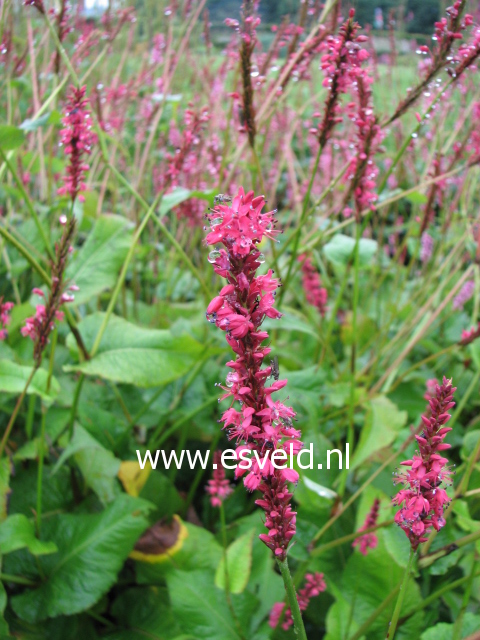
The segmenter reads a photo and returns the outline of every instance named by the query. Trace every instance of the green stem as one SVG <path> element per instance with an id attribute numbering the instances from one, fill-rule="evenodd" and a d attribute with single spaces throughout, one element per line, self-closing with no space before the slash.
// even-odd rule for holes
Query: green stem
<path id="1" fill-rule="evenodd" d="M 42 497 L 43 475 L 45 449 L 46 416 L 47 412 L 47 408 L 42 405 L 41 410 L 41 423 L 40 438 L 38 450 L 38 457 L 37 494 L 36 517 L 36 527 L 38 536 L 40 536 L 42 509 Z M 46 388 L 47 394 L 50 389 L 51 381 L 53 374 L 54 358 L 58 335 L 57 329 L 55 329 L 53 333 L 50 354 L 48 375 Z"/>
<path id="2" fill-rule="evenodd" d="M 393 640 L 394 638 L 402 607 L 410 574 L 414 560 L 415 552 L 411 548 L 407 566 L 405 570 L 396 604 L 386 637 L 386 640 Z"/>
<path id="3" fill-rule="evenodd" d="M 366 633 L 375 620 L 377 619 L 390 604 L 394 599 L 398 592 L 401 585 L 397 585 L 397 586 L 382 602 L 372 613 L 369 617 L 357 630 L 348 640 L 360 640 L 360 638 L 364 637 Z"/>
<path id="4" fill-rule="evenodd" d="M 38 232 L 51 259 L 55 257 L 49 241 L 43 227 L 32 203 L 26 191 L 22 181 L 19 177 L 14 167 L 5 153 L 0 148 L 0 155 L 3 159 L 17 186 L 24 200 L 26 206 L 35 223 Z"/>
<path id="5" fill-rule="evenodd" d="M 286 289 L 290 281 L 292 269 L 296 259 L 300 240 L 301 231 L 309 210 L 310 197 L 313 185 L 318 168 L 323 148 L 321 145 L 319 147 L 310 179 L 306 194 L 304 199 L 302 212 L 298 226 L 295 232 L 293 248 L 285 279 L 282 288 L 280 292 L 279 303 L 280 304 Z"/>
<path id="6" fill-rule="evenodd" d="M 307 640 L 307 638 L 301 613 L 296 593 L 295 588 L 289 568 L 287 558 L 283 561 L 277 559 L 277 563 L 279 567 L 284 583 L 286 593 L 294 624 L 296 634 L 299 640 Z"/>
<path id="7" fill-rule="evenodd" d="M 163 192 L 157 196 L 144 217 L 133 238 L 127 255 L 118 278 L 108 306 L 101 325 L 90 353 L 90 357 L 94 357 L 99 347 L 103 336 L 114 308 L 135 250 L 137 243 L 149 220 L 153 212 L 160 202 L 163 194 Z"/>
<path id="8" fill-rule="evenodd" d="M 0 580 L 3 582 L 9 582 L 29 586 L 36 586 L 36 583 L 28 579 L 23 577 L 5 573 L 0 573 Z"/>
<path id="9" fill-rule="evenodd" d="M 78 404 L 83 384 L 85 378 L 85 374 L 82 373 L 79 378 L 77 384 L 71 410 L 69 424 L 69 442 L 73 436 L 74 425 L 78 408 Z"/>
<path id="10" fill-rule="evenodd" d="M 39 365 L 38 364 L 33 367 L 28 379 L 22 392 L 17 401 L 10 419 L 1 441 L 0 444 L 0 460 L 2 457 L 12 429 L 15 423 L 16 418 L 19 412 L 21 406 L 29 387 L 32 380 L 35 374 L 38 369 Z"/>

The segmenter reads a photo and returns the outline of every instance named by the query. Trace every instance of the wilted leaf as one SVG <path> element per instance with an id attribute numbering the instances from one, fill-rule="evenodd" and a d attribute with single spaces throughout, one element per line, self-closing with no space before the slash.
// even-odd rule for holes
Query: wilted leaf
<path id="1" fill-rule="evenodd" d="M 137 498 L 148 479 L 152 470 L 150 462 L 146 462 L 144 469 L 142 469 L 137 461 L 122 461 L 118 472 L 118 476 L 126 492 L 131 495 Z"/>
<path id="2" fill-rule="evenodd" d="M 148 529 L 139 539 L 130 555 L 132 559 L 153 564 L 160 563 L 170 560 L 182 547 L 184 541 L 188 536 L 188 530 L 178 516 L 174 516 L 170 522 L 164 521 L 157 522 Z"/>

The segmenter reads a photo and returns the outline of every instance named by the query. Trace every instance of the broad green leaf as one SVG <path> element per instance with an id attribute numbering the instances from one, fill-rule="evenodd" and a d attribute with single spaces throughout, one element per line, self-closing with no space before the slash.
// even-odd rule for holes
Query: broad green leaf
<path id="1" fill-rule="evenodd" d="M 42 523 L 42 535 L 56 543 L 58 547 L 58 553 L 40 558 L 39 562 L 45 579 L 38 588 L 26 591 L 12 599 L 12 606 L 17 615 L 28 622 L 36 622 L 60 615 L 70 615 L 83 611 L 92 606 L 107 592 L 114 583 L 123 564 L 138 538 L 148 525 L 146 514 L 151 507 L 148 502 L 125 495 L 119 495 L 109 507 L 99 514 L 63 514 L 45 519 Z"/>
<path id="2" fill-rule="evenodd" d="M 451 640 L 454 636 L 455 624 L 443 623 L 439 623 L 425 631 L 421 636 L 421 640 Z M 469 638 L 473 639 L 475 632 L 480 631 L 480 616 L 470 612 L 466 612 L 463 618 L 461 632 L 457 637 L 459 640 L 463 640 Z"/>
<path id="3" fill-rule="evenodd" d="M 249 580 L 251 570 L 252 554 L 252 548 L 254 529 L 237 539 L 227 548 L 226 555 L 226 560 L 229 589 L 231 593 L 237 594 L 243 592 Z M 223 556 L 217 568 L 215 576 L 215 585 L 225 591 L 226 585 L 225 559 Z"/>
<path id="4" fill-rule="evenodd" d="M 128 219 L 113 215 L 102 215 L 96 222 L 85 243 L 75 255 L 67 270 L 67 277 L 80 288 L 75 293 L 74 305 L 83 304 L 95 296 L 115 285 L 122 265 L 132 241 L 132 225 Z"/>
<path id="5" fill-rule="evenodd" d="M 56 544 L 52 542 L 46 542 L 38 540 L 35 536 L 34 524 L 25 515 L 19 514 L 15 514 L 10 516 L 0 524 L 0 554 L 7 554 L 22 548 L 27 547 L 32 554 L 37 556 L 54 553 L 58 550 Z"/>
<path id="6" fill-rule="evenodd" d="M 239 640 L 239 635 L 227 604 L 225 593 L 214 585 L 213 575 L 208 571 L 196 571 L 190 572 L 176 571 L 167 576 L 167 581 L 172 609 L 179 622 L 184 633 L 192 634 L 195 638 L 213 640 Z"/>
<path id="7" fill-rule="evenodd" d="M 350 470 L 355 469 L 366 460 L 370 458 L 374 453 L 386 447 L 392 443 L 403 426 L 405 426 L 407 419 L 407 412 L 399 410 L 397 406 L 385 396 L 380 395 L 372 399 L 368 404 L 369 411 L 368 412 L 365 425 L 362 430 L 359 442 L 355 450 L 350 466 Z"/>
<path id="8" fill-rule="evenodd" d="M 108 329 L 103 336 L 98 353 L 90 360 L 74 366 L 64 366 L 65 371 L 80 371 L 86 374 L 140 387 L 154 387 L 169 383 L 185 375 L 204 352 L 204 347 L 192 337 L 188 335 L 175 336 L 168 330 L 145 329 L 112 315 L 108 325 Z M 86 345 L 90 350 L 105 314 L 98 313 L 88 317 L 80 323 L 79 328 Z M 69 345 L 74 346 L 70 335 Z"/>
<path id="9" fill-rule="evenodd" d="M 19 128 L 11 125 L 0 125 L 0 147 L 4 152 L 16 149 L 22 145 L 25 139 L 25 135 L 23 130 Z"/>
<path id="10" fill-rule="evenodd" d="M 168 595 L 165 588 L 143 586 L 131 588 L 125 591 L 117 598 L 112 607 L 112 614 L 116 620 L 119 630 L 108 636 L 109 640 L 145 640 L 145 638 L 162 638 L 162 640 L 176 640 L 180 635 L 180 629 L 179 622 L 175 618 L 168 604 Z"/>
<path id="11" fill-rule="evenodd" d="M 263 324 L 263 328 L 266 330 L 275 330 L 280 329 L 286 331 L 296 331 L 311 335 L 318 342 L 320 338 L 319 333 L 306 318 L 297 312 L 288 311 L 283 313 L 280 324 L 278 320 L 266 319 Z"/>
<path id="12" fill-rule="evenodd" d="M 163 196 L 160 204 L 159 213 L 162 217 L 164 215 L 173 208 L 191 197 L 191 190 L 181 187 L 176 187 L 173 191 Z"/>
<path id="13" fill-rule="evenodd" d="M 5 360 L 0 360 L 0 391 L 5 393 L 18 394 L 22 393 L 32 371 L 32 367 L 20 365 L 14 362 Z M 27 394 L 34 394 L 39 395 L 44 401 L 53 400 L 59 393 L 60 387 L 55 377 L 51 377 L 50 387 L 47 392 L 48 372 L 40 367 L 36 372 L 27 390 Z"/>
<path id="14" fill-rule="evenodd" d="M 107 450 L 80 425 L 76 425 L 73 437 L 57 462 L 52 472 L 55 473 L 58 469 L 69 457 L 73 455 L 87 486 L 93 490 L 104 504 L 113 500 L 118 490 L 116 479 L 120 466 L 120 462 L 111 451 Z"/>
<path id="15" fill-rule="evenodd" d="M 323 251 L 328 260 L 336 266 L 344 267 L 353 260 L 355 245 L 356 242 L 354 238 L 341 234 L 337 234 L 324 246 Z M 378 249 L 378 245 L 376 241 L 368 238 L 361 238 L 359 241 L 359 263 L 360 267 L 364 267 L 370 264 Z"/>

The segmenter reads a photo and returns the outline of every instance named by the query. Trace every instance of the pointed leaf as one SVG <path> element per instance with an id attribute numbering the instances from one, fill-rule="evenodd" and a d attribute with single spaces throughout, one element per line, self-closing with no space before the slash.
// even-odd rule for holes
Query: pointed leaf
<path id="1" fill-rule="evenodd" d="M 12 598 L 12 606 L 18 616 L 29 622 L 36 622 L 60 615 L 71 615 L 90 608 L 107 592 L 114 583 L 123 564 L 138 538 L 148 525 L 146 514 L 150 508 L 150 504 L 143 500 L 120 494 L 109 507 L 99 514 L 60 515 L 46 519 L 42 524 L 42 534 L 57 544 L 59 553 L 43 557 L 39 560 L 45 579 L 39 587 Z"/>
<path id="2" fill-rule="evenodd" d="M 227 576 L 228 575 L 229 592 L 236 594 L 243 592 L 249 580 L 251 570 L 252 554 L 252 549 L 254 529 L 234 541 L 228 548 L 226 552 L 227 566 L 227 575 L 225 572 L 225 560 L 223 556 L 218 566 L 215 576 L 215 585 L 225 591 Z"/>

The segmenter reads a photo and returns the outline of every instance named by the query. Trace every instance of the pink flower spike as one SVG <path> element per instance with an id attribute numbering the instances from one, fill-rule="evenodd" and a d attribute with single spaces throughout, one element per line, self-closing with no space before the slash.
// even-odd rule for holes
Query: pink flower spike
<path id="1" fill-rule="evenodd" d="M 226 340 L 236 355 L 235 360 L 226 364 L 231 369 L 226 378 L 225 393 L 222 398 L 241 402 L 241 412 L 232 406 L 226 410 L 221 419 L 229 437 L 253 452 L 252 460 L 257 457 L 250 470 L 237 466 L 235 476 L 244 476 L 244 486 L 249 491 L 259 490 L 263 496 L 256 502 L 265 512 L 265 525 L 269 533 L 259 537 L 281 561 L 286 558 L 288 546 L 296 531 L 296 514 L 290 506 L 292 495 L 288 489 L 288 482 L 298 482 L 298 473 L 292 469 L 276 469 L 268 458 L 271 450 L 291 445 L 294 456 L 301 450 L 300 432 L 291 427 L 295 412 L 278 401 L 273 401 L 271 395 L 285 387 L 288 380 L 275 380 L 271 386 L 265 386 L 272 373 L 272 366 L 264 362 L 271 349 L 261 344 L 269 337 L 267 332 L 260 329 L 265 317 L 275 318 L 281 315 L 274 307 L 274 294 L 280 284 L 270 269 L 266 275 L 256 275 L 264 260 L 257 247 L 264 237 L 275 238 L 275 211 L 262 213 L 265 202 L 264 196 L 257 196 L 240 188 L 228 207 L 223 198 L 206 216 L 212 227 L 206 238 L 207 245 L 221 244 L 223 248 L 212 250 L 208 258 L 216 273 L 227 280 L 227 284 L 207 307 L 207 319 L 226 333 Z"/>
<path id="2" fill-rule="evenodd" d="M 431 411 L 431 417 L 422 416 L 424 430 L 421 436 L 415 436 L 419 445 L 419 450 L 412 459 L 401 464 L 411 468 L 403 473 L 397 473 L 395 484 L 403 484 L 404 488 L 391 501 L 401 507 L 395 517 L 395 522 L 403 529 L 410 541 L 413 550 L 417 549 L 420 543 L 424 542 L 432 527 L 437 531 L 446 524 L 443 517 L 444 505 L 449 500 L 441 485 L 451 483 L 451 470 L 446 466 L 449 461 L 436 453 L 450 448 L 450 444 L 442 442 L 449 431 L 443 425 L 449 417 L 447 410 L 453 406 L 453 395 L 456 390 L 452 385 L 451 381 L 444 377 L 441 385 L 435 384 L 435 395 L 429 398 L 429 407 Z"/>

